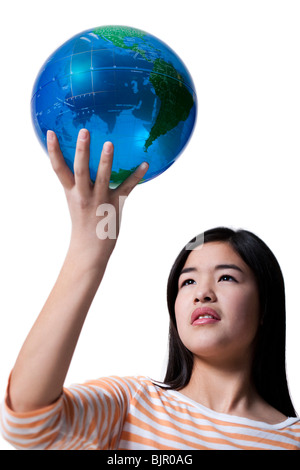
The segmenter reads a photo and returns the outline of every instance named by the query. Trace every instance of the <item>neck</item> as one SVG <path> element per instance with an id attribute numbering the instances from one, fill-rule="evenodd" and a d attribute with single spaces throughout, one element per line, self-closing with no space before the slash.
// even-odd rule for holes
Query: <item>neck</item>
<path id="1" fill-rule="evenodd" d="M 251 368 L 250 364 L 245 364 L 245 358 L 241 361 L 235 361 L 234 363 L 220 364 L 212 363 L 203 359 L 195 358 L 194 365 L 190 381 L 187 386 L 182 389 L 181 393 L 209 408 L 221 413 L 243 415 L 251 408 L 252 404 L 258 397 L 251 380 Z"/>

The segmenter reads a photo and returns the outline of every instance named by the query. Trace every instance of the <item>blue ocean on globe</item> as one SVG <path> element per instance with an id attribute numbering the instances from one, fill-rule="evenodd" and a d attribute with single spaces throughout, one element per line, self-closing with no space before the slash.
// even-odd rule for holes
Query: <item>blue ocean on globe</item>
<path id="1" fill-rule="evenodd" d="M 53 130 L 57 135 L 65 160 L 72 172 L 78 133 L 81 128 L 88 128 L 91 137 L 90 150 L 90 180 L 95 181 L 103 144 L 106 140 L 113 142 L 115 150 L 110 186 L 115 188 L 143 161 L 149 162 L 149 169 L 142 181 L 148 181 L 165 171 L 180 155 L 190 139 L 195 125 L 197 112 L 197 101 L 195 88 L 191 75 L 178 55 L 166 44 L 152 35 L 133 27 L 112 25 L 99 27 L 85 31 L 69 39 L 48 58 L 37 76 L 32 93 L 31 110 L 34 126 L 39 139 L 47 151 L 46 136 L 48 130 Z"/>

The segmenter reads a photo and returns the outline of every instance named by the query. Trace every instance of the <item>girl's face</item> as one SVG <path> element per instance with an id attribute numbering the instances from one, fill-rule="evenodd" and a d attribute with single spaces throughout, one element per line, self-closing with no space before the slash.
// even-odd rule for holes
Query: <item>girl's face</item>
<path id="1" fill-rule="evenodd" d="M 218 361 L 230 361 L 249 357 L 253 350 L 253 344 L 259 324 L 259 296 L 255 278 L 251 270 L 227 242 L 210 242 L 191 252 L 179 277 L 178 286 L 178 292 L 175 304 L 175 311 L 178 333 L 183 343 L 196 357 Z"/>

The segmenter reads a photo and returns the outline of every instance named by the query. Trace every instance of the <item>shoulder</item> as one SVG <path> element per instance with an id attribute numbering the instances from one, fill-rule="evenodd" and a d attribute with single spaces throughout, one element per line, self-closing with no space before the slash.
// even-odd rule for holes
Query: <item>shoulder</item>
<path id="1" fill-rule="evenodd" d="M 116 395 L 120 396 L 123 395 L 127 395 L 128 398 L 133 397 L 140 390 L 145 390 L 153 387 L 153 381 L 149 378 L 145 376 L 107 376 L 87 381 L 80 385 L 76 384 L 68 388 L 70 390 L 78 387 L 82 389 L 91 390 L 95 391 L 96 393 L 100 393 Z"/>

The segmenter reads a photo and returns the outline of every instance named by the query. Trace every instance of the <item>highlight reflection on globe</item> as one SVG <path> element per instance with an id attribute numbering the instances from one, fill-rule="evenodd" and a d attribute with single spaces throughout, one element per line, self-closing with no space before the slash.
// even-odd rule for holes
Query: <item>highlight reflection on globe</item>
<path id="1" fill-rule="evenodd" d="M 111 180 L 111 187 L 115 187 L 127 177 L 142 161 L 149 162 L 149 169 L 143 180 L 148 181 L 165 171 L 180 155 L 190 138 L 195 124 L 197 109 L 197 100 L 193 81 L 185 65 L 175 52 L 157 38 L 141 30 L 125 26 L 103 26 L 80 33 L 66 42 L 51 55 L 40 71 L 34 85 L 31 104 L 32 119 L 38 136 L 45 150 L 47 130 L 52 130 L 57 134 L 65 160 L 72 172 L 78 133 L 81 128 L 87 128 L 91 134 L 90 159 L 90 171 L 91 181 L 95 180 L 103 143 L 108 140 L 113 142 L 115 149 Z"/>

